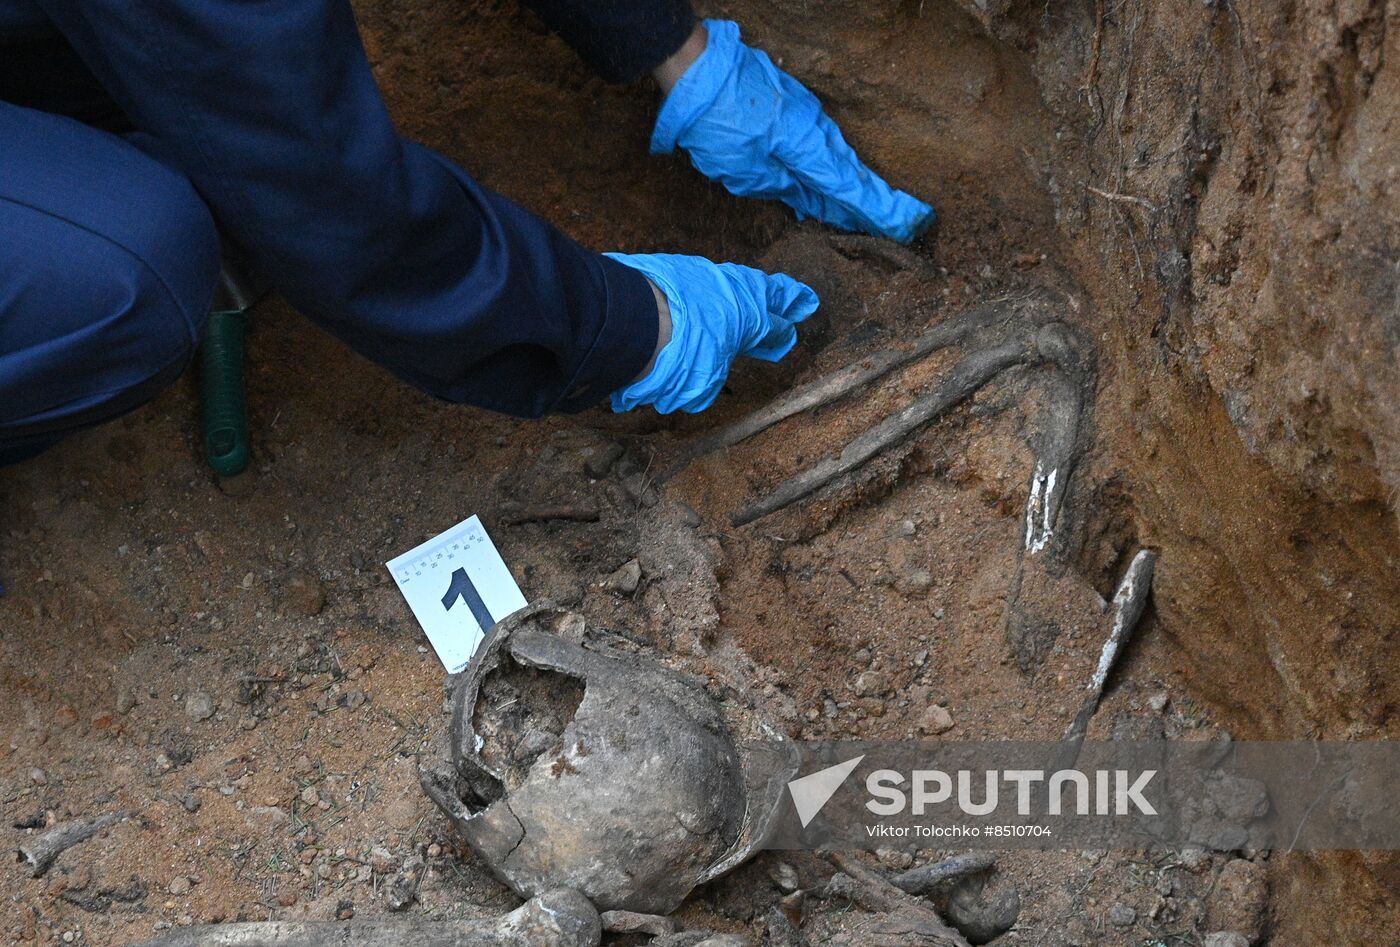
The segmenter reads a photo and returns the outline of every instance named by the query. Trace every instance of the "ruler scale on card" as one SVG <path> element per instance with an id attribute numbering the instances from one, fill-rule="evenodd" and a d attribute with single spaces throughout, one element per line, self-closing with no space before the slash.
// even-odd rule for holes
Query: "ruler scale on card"
<path id="1" fill-rule="evenodd" d="M 385 564 L 447 670 L 454 673 L 465 667 L 494 623 L 528 604 L 478 517 L 473 516 Z"/>

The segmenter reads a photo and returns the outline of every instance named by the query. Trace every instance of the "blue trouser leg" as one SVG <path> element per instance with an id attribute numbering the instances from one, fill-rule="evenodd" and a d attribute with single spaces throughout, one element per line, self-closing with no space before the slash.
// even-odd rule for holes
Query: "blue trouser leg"
<path id="1" fill-rule="evenodd" d="M 175 378 L 192 357 L 218 273 L 219 247 L 212 219 L 186 179 L 118 137 L 64 118 L 0 102 L 0 345 L 0 464 L 34 454 L 70 431 L 103 421 L 136 407 Z"/>
<path id="2" fill-rule="evenodd" d="M 536 217 L 478 184 L 445 158 L 397 136 L 376 89 L 347 0 L 40 0 L 41 6 L 143 135 L 143 147 L 186 175 L 229 237 L 248 250 L 287 299 L 360 352 L 435 396 L 527 416 L 585 408 L 635 378 L 654 352 L 657 320 L 651 289 L 637 271 L 582 248 Z"/>

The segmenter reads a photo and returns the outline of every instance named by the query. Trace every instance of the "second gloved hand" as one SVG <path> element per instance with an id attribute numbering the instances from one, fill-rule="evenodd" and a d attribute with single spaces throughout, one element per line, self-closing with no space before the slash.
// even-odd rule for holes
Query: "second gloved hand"
<path id="1" fill-rule="evenodd" d="M 771 274 L 733 263 L 717 264 L 700 257 L 668 254 L 605 254 L 641 272 L 664 293 L 671 313 L 672 337 L 657 356 L 650 373 L 612 395 L 612 410 L 621 412 L 650 403 L 660 413 L 702 411 L 714 401 L 726 381 L 732 360 L 741 355 L 773 362 L 780 360 L 796 343 L 796 324 L 814 312 L 820 304 L 814 290 L 784 274 Z"/>
<path id="2" fill-rule="evenodd" d="M 695 167 L 736 195 L 778 198 L 793 208 L 800 218 L 813 217 L 843 229 L 881 235 L 907 243 L 934 222 L 934 209 L 906 193 L 893 189 L 858 158 L 812 92 L 774 65 L 766 54 L 741 42 L 737 24 L 729 21 L 705 20 L 708 37 L 706 50 L 691 64 L 663 101 L 650 144 L 653 153 L 668 153 L 678 144 L 687 150 Z"/>

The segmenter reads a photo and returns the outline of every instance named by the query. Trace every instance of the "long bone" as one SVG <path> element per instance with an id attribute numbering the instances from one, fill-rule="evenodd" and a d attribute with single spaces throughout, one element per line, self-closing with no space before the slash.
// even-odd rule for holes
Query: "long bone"
<path id="1" fill-rule="evenodd" d="M 301 922 L 283 921 L 234 923 L 177 929 L 145 943 L 144 947 L 597 947 L 601 939 L 601 925 L 598 913 L 587 899 L 572 889 L 556 889 L 537 896 L 514 911 L 494 918 L 470 920 L 431 920 L 403 919 L 336 922 Z"/>

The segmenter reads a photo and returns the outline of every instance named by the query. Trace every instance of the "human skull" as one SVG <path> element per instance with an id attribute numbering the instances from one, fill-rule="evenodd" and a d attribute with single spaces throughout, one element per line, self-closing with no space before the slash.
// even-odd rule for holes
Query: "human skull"
<path id="1" fill-rule="evenodd" d="M 716 701 L 705 691 L 704 680 L 665 669 L 636 655 L 572 643 L 545 630 L 568 614 L 543 604 L 518 612 L 493 629 L 454 690 L 449 762 L 424 766 L 419 774 L 425 790 L 486 865 L 517 893 L 527 897 L 559 886 L 579 889 L 602 910 L 622 909 L 655 913 L 672 912 L 695 886 L 728 871 L 751 855 L 765 840 L 787 780 L 794 772 L 791 744 L 765 724 L 756 723 L 751 710 Z M 766 734 L 763 745 L 738 739 Z"/>

